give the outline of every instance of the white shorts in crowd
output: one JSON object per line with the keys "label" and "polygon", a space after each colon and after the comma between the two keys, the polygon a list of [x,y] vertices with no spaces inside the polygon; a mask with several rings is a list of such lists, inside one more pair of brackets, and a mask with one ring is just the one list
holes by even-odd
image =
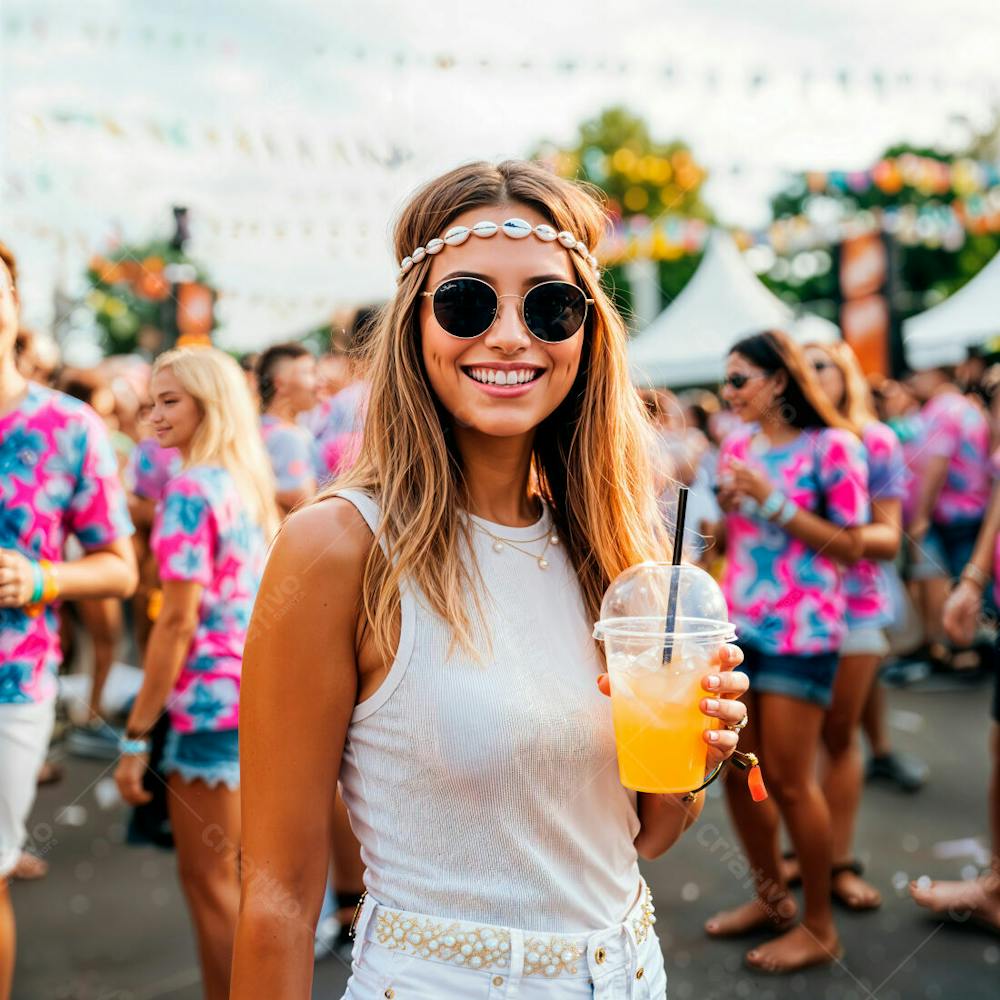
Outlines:
{"label": "white shorts in crowd", "polygon": [[51,698],[42,703],[0,704],[0,877],[6,876],[15,867],[25,841],[26,823],[35,799],[37,776],[45,760],[54,722],[55,698]]}

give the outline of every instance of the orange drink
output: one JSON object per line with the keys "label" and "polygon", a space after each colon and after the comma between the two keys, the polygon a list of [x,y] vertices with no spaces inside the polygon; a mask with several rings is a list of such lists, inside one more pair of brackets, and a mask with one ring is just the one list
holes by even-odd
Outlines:
{"label": "orange drink", "polygon": [[735,637],[723,596],[716,582],[704,571],[691,565],[650,562],[629,568],[614,580],[606,593],[593,636],[603,642],[610,681],[611,706],[622,785],[637,791],[659,793],[687,793],[704,782],[708,747],[702,734],[720,723],[700,712],[700,702],[709,695],[701,686],[704,678],[718,668],[720,648]]}
{"label": "orange drink", "polygon": [[639,791],[670,793],[691,791],[702,783],[705,773],[707,750],[702,734],[713,726],[713,721],[700,712],[700,701],[709,695],[702,688],[702,680],[712,669],[702,657],[663,665],[658,661],[662,654],[655,648],[650,651],[651,667],[616,661],[617,657],[609,656],[612,707],[621,782],[628,788]]}

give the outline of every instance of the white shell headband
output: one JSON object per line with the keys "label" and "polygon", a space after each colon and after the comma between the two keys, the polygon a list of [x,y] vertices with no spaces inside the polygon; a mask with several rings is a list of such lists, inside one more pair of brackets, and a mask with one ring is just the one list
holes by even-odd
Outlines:
{"label": "white shell headband", "polygon": [[576,251],[590,266],[599,277],[600,272],[598,261],[585,244],[568,231],[557,232],[552,226],[545,224],[534,226],[521,218],[510,218],[499,225],[491,221],[481,221],[471,227],[459,226],[452,227],[442,237],[429,240],[425,246],[419,246],[400,262],[397,280],[401,280],[404,275],[427,257],[438,254],[447,246],[457,246],[463,244],[472,234],[483,239],[492,237],[499,231],[509,238],[520,239],[533,235],[544,242],[558,241],[564,248]]}

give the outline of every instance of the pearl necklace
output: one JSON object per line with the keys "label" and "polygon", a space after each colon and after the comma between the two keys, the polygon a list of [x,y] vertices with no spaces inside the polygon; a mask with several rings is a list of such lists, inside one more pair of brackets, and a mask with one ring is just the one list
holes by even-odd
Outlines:
{"label": "pearl necklace", "polygon": [[547,570],[550,564],[545,557],[549,547],[559,545],[560,540],[555,530],[548,531],[544,534],[535,538],[519,540],[525,544],[537,542],[545,539],[546,543],[540,555],[535,554],[513,540],[497,535],[473,520],[473,527],[490,537],[493,541],[492,548],[495,553],[502,553],[507,546],[532,557],[537,563],[541,570]]}

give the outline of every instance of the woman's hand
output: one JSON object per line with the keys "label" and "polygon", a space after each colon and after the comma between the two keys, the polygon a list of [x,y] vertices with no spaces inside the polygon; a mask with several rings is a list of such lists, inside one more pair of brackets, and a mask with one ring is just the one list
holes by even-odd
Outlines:
{"label": "woman's hand", "polygon": [[964,647],[971,646],[975,636],[977,622],[981,612],[983,601],[983,592],[972,582],[962,578],[948,597],[943,609],[942,624],[948,636],[957,646]]}
{"label": "woman's hand", "polygon": [[34,590],[34,579],[31,562],[18,551],[0,548],[0,607],[22,607],[29,603]]}
{"label": "woman's hand", "polygon": [[771,483],[759,472],[742,462],[734,460],[729,463],[727,487],[739,498],[751,498],[760,504],[768,498],[774,489]]}
{"label": "woman's hand", "polygon": [[152,799],[152,794],[143,787],[143,779],[145,772],[149,765],[149,754],[136,754],[121,756],[114,777],[120,793],[125,802],[133,806],[145,804]]}
{"label": "woman's hand", "polygon": [[[723,726],[738,725],[747,715],[746,707],[737,700],[750,688],[747,674],[733,670],[743,662],[743,651],[733,644],[726,644],[721,648],[719,656],[719,673],[706,675],[701,686],[712,696],[702,699],[700,706],[701,713],[713,720],[719,719]],[[711,728],[703,731],[703,738],[708,745],[707,767],[710,771],[723,761],[731,757],[738,745],[739,733],[732,730]],[[607,673],[602,673],[597,680],[599,690],[610,697],[610,681]]]}

